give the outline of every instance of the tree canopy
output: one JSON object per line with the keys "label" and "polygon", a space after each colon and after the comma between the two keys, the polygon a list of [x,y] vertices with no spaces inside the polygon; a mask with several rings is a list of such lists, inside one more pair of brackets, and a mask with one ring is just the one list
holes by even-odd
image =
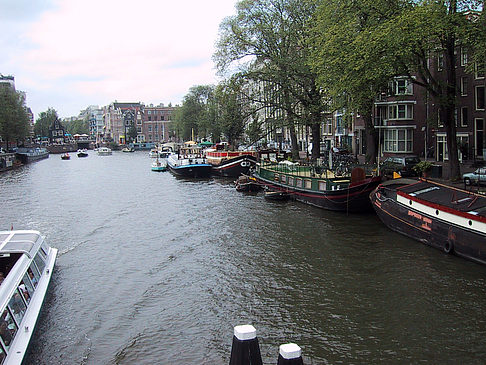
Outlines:
{"label": "tree canopy", "polygon": [[49,127],[52,123],[58,119],[57,111],[53,108],[48,108],[48,110],[43,112],[39,113],[39,116],[36,121],[34,127],[34,133],[36,137],[45,138],[49,137]]}
{"label": "tree canopy", "polygon": [[15,91],[12,87],[5,87],[0,90],[0,135],[7,144],[7,149],[10,142],[14,140],[22,140],[29,135],[29,114],[25,105],[25,98],[23,93]]}
{"label": "tree canopy", "polygon": [[[477,26],[468,20],[467,13],[476,9],[480,2],[454,0],[446,1],[376,0],[344,0],[337,2],[329,0],[320,0],[320,5],[316,14],[315,40],[312,63],[318,73],[321,86],[329,89],[334,97],[343,96],[352,105],[368,115],[374,97],[387,81],[396,76],[406,76],[412,82],[421,86],[433,96],[443,112],[443,122],[446,130],[450,164],[450,176],[457,179],[460,175],[455,124],[455,110],[457,90],[455,68],[455,52],[462,36],[464,42],[468,33],[478,36],[478,32],[467,32]],[[443,59],[444,73],[434,73],[435,64],[430,60],[439,58]]]}
{"label": "tree canopy", "polygon": [[243,0],[236,4],[237,14],[225,19],[221,25],[217,49],[213,57],[221,74],[238,71],[239,76],[247,80],[249,90],[264,90],[268,91],[259,94],[257,102],[281,118],[269,118],[265,122],[276,120],[290,130],[292,149],[294,157],[298,157],[298,148],[294,122],[298,117],[303,124],[311,125],[314,142],[313,156],[319,157],[320,125],[323,113],[327,108],[325,99],[315,83],[316,76],[307,63],[308,48],[305,40],[310,36],[308,29],[315,5],[315,1],[307,0]]}

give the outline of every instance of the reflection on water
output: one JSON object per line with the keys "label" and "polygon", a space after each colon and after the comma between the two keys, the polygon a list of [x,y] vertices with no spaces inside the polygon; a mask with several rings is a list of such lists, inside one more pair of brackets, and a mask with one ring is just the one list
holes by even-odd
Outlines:
{"label": "reflection on water", "polygon": [[484,267],[444,254],[391,232],[373,215],[345,215],[325,211],[294,202],[266,202],[261,195],[237,193],[230,180],[209,179],[196,181],[177,179],[169,173],[150,172],[151,161],[145,152],[99,157],[92,152],[88,158],[62,161],[58,155],[0,176],[2,211],[0,227],[39,229],[60,252],[52,284],[27,364],[228,364],[234,325],[250,323],[256,327],[264,363],[276,363],[279,344],[293,341],[301,346],[306,364],[452,362],[477,363],[486,356],[484,334],[486,328]]}

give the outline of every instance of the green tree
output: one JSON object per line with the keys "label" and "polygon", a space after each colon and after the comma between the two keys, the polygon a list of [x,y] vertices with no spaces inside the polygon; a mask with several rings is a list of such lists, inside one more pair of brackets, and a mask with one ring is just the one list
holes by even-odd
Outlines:
{"label": "green tree", "polygon": [[326,89],[331,97],[334,109],[343,109],[348,115],[358,112],[363,117],[367,142],[367,161],[375,161],[377,154],[377,147],[378,141],[372,117],[373,104],[378,93],[385,88],[392,77],[396,75],[396,70],[389,65],[390,60],[386,55],[386,44],[373,44],[368,38],[370,33],[380,25],[384,18],[391,17],[399,8],[397,1],[381,0],[345,0],[338,2],[330,0],[321,0],[315,15],[312,40],[310,62],[317,74],[320,87]]}
{"label": "green tree", "polygon": [[[335,64],[319,63],[318,55],[324,56],[328,50],[335,55],[327,62],[341,62],[344,72],[341,80],[346,90],[355,102],[357,97],[355,85],[360,85],[372,94],[377,92],[382,85],[386,77],[405,76],[412,82],[423,87],[434,99],[443,113],[443,121],[446,131],[450,165],[450,175],[452,179],[460,178],[455,121],[455,112],[457,91],[455,53],[459,44],[458,39],[476,25],[465,16],[467,12],[477,9],[478,1],[456,0],[445,1],[377,0],[345,0],[338,2],[322,0],[317,15],[318,21],[316,41],[316,53],[312,61],[322,75],[320,80],[326,85],[340,81],[338,75],[332,71],[333,81],[327,81],[326,67],[335,68]],[[344,43],[348,56],[337,59],[335,48],[339,47],[340,29],[332,26],[331,22],[337,19],[333,10],[339,12],[347,39]],[[443,59],[443,73],[434,72],[435,63],[430,60],[438,58]],[[368,115],[367,107],[363,112]]]}
{"label": "green tree", "polygon": [[127,130],[128,140],[132,142],[136,140],[138,134],[137,129],[134,123],[132,123],[129,127],[128,132]]}
{"label": "green tree", "polygon": [[214,92],[214,86],[210,85],[200,85],[191,87],[188,94],[183,99],[182,106],[178,108],[175,114],[175,119],[174,126],[180,138],[184,140],[189,140],[192,138],[192,134],[202,137],[206,137],[210,128],[210,122],[208,118],[209,104]]}
{"label": "green tree", "polygon": [[216,87],[213,99],[217,107],[214,121],[217,126],[216,130],[220,131],[225,137],[228,143],[234,147],[244,132],[246,121],[248,117],[245,100],[241,89],[242,85],[242,81],[235,78],[231,79],[221,83]]}
{"label": "green tree", "polygon": [[28,136],[29,132],[29,115],[25,103],[25,98],[21,92],[17,92],[13,88],[5,87],[0,90],[0,135],[6,143],[6,147],[8,148],[10,142],[14,140],[21,140]]}
{"label": "green tree", "polygon": [[76,134],[88,134],[89,132],[89,124],[88,120],[78,119],[70,121],[68,121],[64,122],[65,131],[73,135]]}
{"label": "green tree", "polygon": [[34,128],[34,132],[35,136],[43,138],[43,137],[47,138],[49,135],[49,126],[53,123],[58,119],[58,115],[56,110],[50,107],[49,107],[47,111],[41,112],[35,123]]}
{"label": "green tree", "polygon": [[316,87],[316,74],[312,71],[307,62],[309,49],[306,43],[310,34],[308,30],[315,7],[315,0],[243,0],[236,3],[237,14],[224,20],[220,27],[220,37],[217,44],[217,50],[213,57],[220,73],[230,72],[235,69],[250,82],[250,89],[266,89],[267,92],[260,93],[261,97],[259,101],[264,107],[275,111],[281,118],[273,118],[289,129],[291,137],[292,152],[295,159],[298,155],[298,145],[295,124],[296,119],[312,127],[313,145],[312,158],[319,157],[320,133],[320,126],[323,114],[327,109],[323,90]]}

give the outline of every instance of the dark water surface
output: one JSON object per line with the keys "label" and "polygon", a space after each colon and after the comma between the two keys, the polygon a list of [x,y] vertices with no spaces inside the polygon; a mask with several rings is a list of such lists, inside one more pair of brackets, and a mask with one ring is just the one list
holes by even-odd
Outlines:
{"label": "dark water surface", "polygon": [[62,161],[59,155],[0,175],[1,229],[35,229],[46,235],[50,244],[60,249],[52,283],[27,362],[31,364],[228,364],[234,325],[252,324],[256,327],[264,364],[276,364],[279,344],[294,342],[301,346],[305,364],[482,363],[486,362],[486,267],[447,255],[389,231],[374,215],[349,215],[332,213],[298,203],[273,203],[265,201],[261,195],[247,195],[236,192],[231,181],[215,179],[192,181],[178,179],[169,173],[150,172],[150,159],[146,152],[121,153],[100,157],[91,151],[89,158]]}

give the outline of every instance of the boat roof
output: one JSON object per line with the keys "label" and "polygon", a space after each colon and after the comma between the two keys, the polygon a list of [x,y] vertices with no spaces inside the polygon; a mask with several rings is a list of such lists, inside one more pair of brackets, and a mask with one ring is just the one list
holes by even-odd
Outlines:
{"label": "boat roof", "polygon": [[410,197],[414,200],[424,201],[428,203],[427,205],[434,205],[445,207],[460,212],[472,214],[476,216],[486,217],[486,196],[480,195],[472,192],[435,182],[423,180],[420,180],[414,183],[397,188],[397,191],[399,195]]}
{"label": "boat roof", "polygon": [[0,256],[4,254],[17,253],[25,253],[28,257],[33,257],[35,253],[34,247],[38,240],[42,240],[42,237],[38,231],[20,230],[22,231],[0,231]]}

